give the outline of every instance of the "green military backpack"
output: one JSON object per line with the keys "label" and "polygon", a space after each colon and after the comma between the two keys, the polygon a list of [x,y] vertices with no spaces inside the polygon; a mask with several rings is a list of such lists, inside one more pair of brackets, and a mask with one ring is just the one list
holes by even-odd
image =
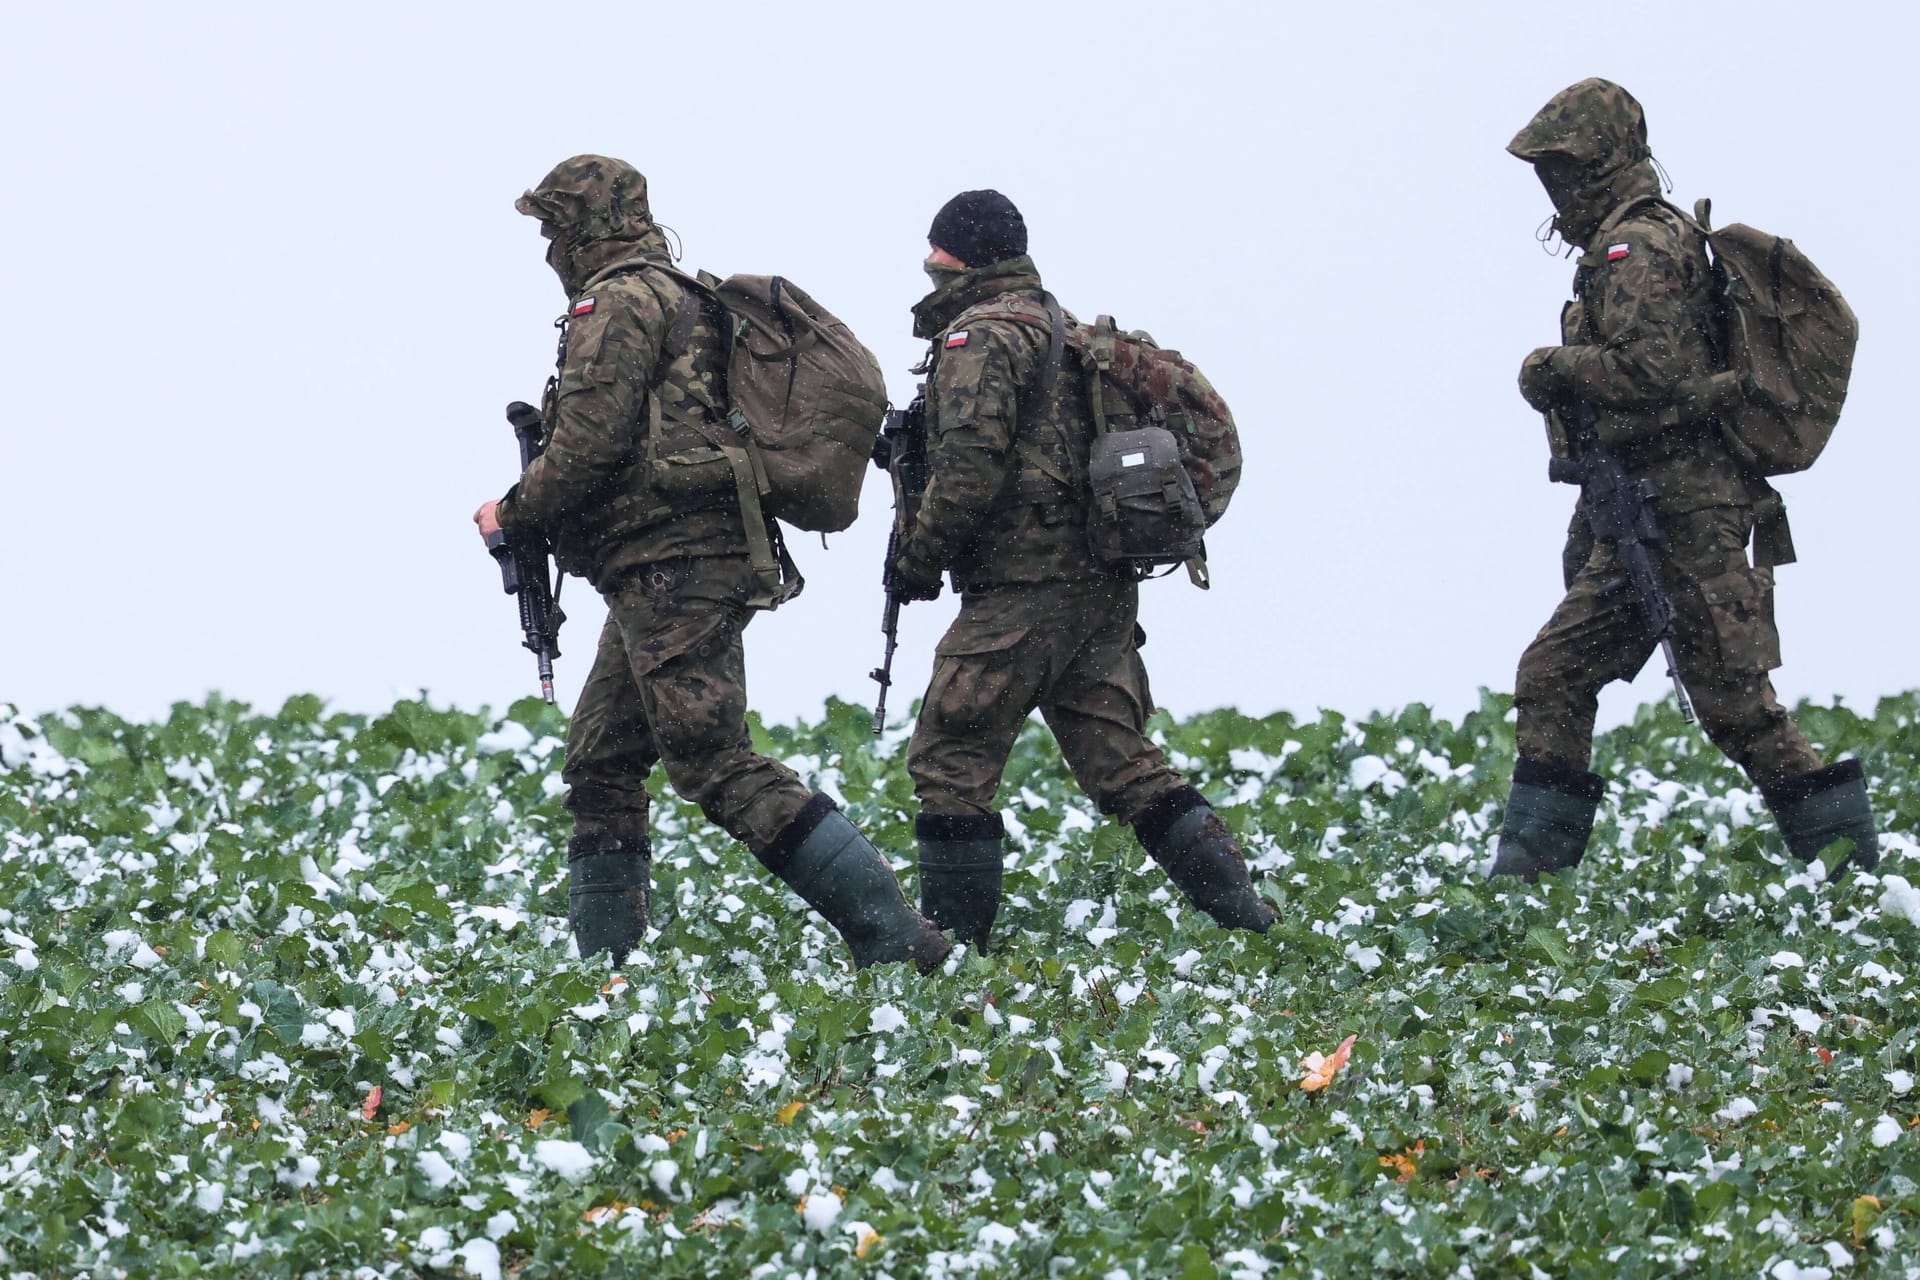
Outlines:
{"label": "green military backpack", "polygon": [[[750,458],[754,506],[798,528],[828,533],[844,530],[855,521],[862,482],[888,403],[883,374],[874,356],[843,323],[801,289],[781,276],[735,275],[721,279],[705,272],[687,279],[716,299],[731,321],[727,367],[728,421]],[[748,507],[743,480],[743,512]]]}
{"label": "green military backpack", "polygon": [[1085,376],[1096,433],[1086,469],[1094,508],[1089,525],[1095,553],[1105,564],[1144,576],[1157,567],[1184,564],[1194,585],[1209,587],[1203,535],[1224,513],[1239,482],[1241,462],[1237,430],[1227,406],[1202,373],[1176,351],[1159,347],[1145,332],[1121,332],[1112,317],[1102,315],[1090,326],[1070,322],[1065,337]]}
{"label": "green military backpack", "polygon": [[726,351],[725,425],[694,423],[707,445],[652,458],[655,485],[671,493],[677,484],[704,487],[713,483],[715,469],[732,480],[743,516],[750,559],[762,589],[750,603],[773,608],[797,595],[805,585],[774,520],[812,531],[838,532],[854,523],[865,472],[889,402],[877,360],[843,323],[801,289],[781,276],[688,274],[656,261],[643,264],[669,273],[722,309]]}
{"label": "green military backpack", "polygon": [[1715,407],[1730,448],[1743,463],[1763,477],[1801,471],[1813,465],[1831,437],[1847,393],[1858,336],[1858,320],[1833,283],[1790,241],[1741,224],[1712,229],[1710,200],[1697,201],[1691,221],[1712,252],[1715,303],[1709,326],[1725,372],[1715,375]]}
{"label": "green military backpack", "polygon": [[1185,565],[1195,586],[1209,587],[1203,534],[1225,513],[1240,479],[1241,455],[1237,429],[1227,405],[1200,371],[1176,351],[1160,347],[1143,331],[1122,332],[1111,316],[1101,316],[1090,326],[1066,315],[1049,292],[1039,302],[1011,297],[971,316],[1019,321],[1045,330],[1050,338],[1049,356],[1039,375],[1037,392],[1043,402],[1049,399],[1070,355],[1084,383],[1096,432],[1084,473],[1092,506],[1088,529],[1093,551],[1104,565],[1145,578],[1156,568]]}

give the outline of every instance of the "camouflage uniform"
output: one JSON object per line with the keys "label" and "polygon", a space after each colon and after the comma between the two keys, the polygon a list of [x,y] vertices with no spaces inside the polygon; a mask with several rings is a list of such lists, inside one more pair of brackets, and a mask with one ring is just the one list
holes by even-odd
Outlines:
{"label": "camouflage uniform", "polygon": [[1009,298],[1038,299],[1042,283],[1030,259],[1022,257],[961,274],[915,307],[915,335],[935,340],[927,390],[929,483],[906,547],[909,555],[948,569],[963,606],[937,648],[935,668],[908,752],[908,767],[925,813],[992,815],[999,781],[1018,730],[1032,710],[1040,708],[1077,780],[1102,811],[1132,822],[1158,797],[1185,785],[1144,733],[1152,699],[1138,650],[1137,585],[1097,564],[1087,537],[1088,504],[1077,476],[1095,432],[1083,383],[1069,376],[1058,379],[1051,406],[1025,404],[1047,358],[1048,334],[1027,321],[1004,318]]}
{"label": "camouflage uniform", "polygon": [[1050,348],[1038,272],[1025,254],[953,274],[915,308],[915,334],[932,341],[927,388],[928,485],[894,565],[910,581],[926,581],[945,568],[962,600],[960,613],[938,646],[935,667],[908,750],[907,765],[923,810],[917,819],[923,912],[967,941],[984,944],[998,907],[1004,828],[994,800],[1015,737],[1033,709],[1040,709],[1077,781],[1102,811],[1127,821],[1181,890],[1224,926],[1265,931],[1275,916],[1251,886],[1240,848],[1204,798],[1172,769],[1144,730],[1152,705],[1137,622],[1138,585],[1097,562],[1088,535],[1090,500],[1083,471],[1096,430],[1083,379],[1059,376],[1046,402],[1038,385]]}
{"label": "camouflage uniform", "polygon": [[[1593,78],[1562,91],[1513,139],[1508,151],[1534,166],[1556,207],[1554,228],[1583,252],[1562,322],[1562,345],[1534,351],[1522,365],[1520,388],[1530,404],[1546,413],[1557,456],[1581,446],[1566,432],[1563,411],[1591,412],[1594,438],[1635,478],[1652,482],[1662,578],[1675,607],[1675,661],[1708,736],[1759,785],[1794,856],[1810,860],[1835,840],[1852,840],[1855,860],[1869,869],[1877,859],[1876,833],[1858,760],[1825,766],[1780,704],[1767,673],[1781,663],[1773,616],[1773,567],[1793,559],[1777,494],[1731,454],[1710,407],[1706,381],[1721,364],[1711,336],[1712,268],[1701,233],[1662,200],[1640,105],[1620,86]],[[1577,864],[1588,841],[1605,780],[1587,771],[1598,693],[1611,681],[1632,678],[1656,649],[1614,546],[1594,543],[1584,511],[1576,511],[1563,559],[1568,593],[1520,660],[1515,691],[1518,757],[1492,875],[1535,876]]]}
{"label": "camouflage uniform", "polygon": [[646,934],[650,891],[647,776],[661,762],[671,783],[823,915],[847,943],[858,966],[910,960],[927,972],[947,954],[951,944],[906,903],[889,864],[824,794],[814,794],[786,767],[753,751],[748,733],[742,634],[753,610],[771,598],[753,562],[730,468],[713,462],[711,444],[725,416],[724,315],[715,301],[667,270],[666,244],[650,218],[642,175],[618,160],[584,155],[562,163],[516,207],[541,220],[551,263],[569,294],[558,369],[544,401],[545,449],[495,510],[503,529],[545,532],[563,569],[587,577],[608,602],[609,616],[570,729],[565,776],[576,827],[568,846],[570,913],[581,955],[607,951],[619,964]]}
{"label": "camouflage uniform", "polygon": [[547,446],[497,508],[502,527],[546,530],[561,568],[587,578],[608,602],[609,616],[571,724],[564,774],[577,833],[645,838],[649,801],[645,781],[658,760],[675,788],[729,833],[758,851],[769,846],[811,795],[792,770],[751,750],[747,728],[742,637],[754,589],[745,532],[731,476],[716,474],[663,493],[654,481],[656,456],[705,442],[697,426],[717,421],[723,390],[720,323],[695,292],[666,271],[667,243],[649,216],[644,177],[620,162],[586,155],[565,163],[518,203],[520,210],[568,233],[554,236],[548,257],[570,295],[558,371],[542,404]]}
{"label": "camouflage uniform", "polygon": [[[1676,649],[1683,678],[1712,740],[1763,785],[1819,768],[1820,761],[1776,698],[1766,673],[1781,662],[1772,606],[1773,557],[1756,566],[1747,560],[1756,502],[1771,493],[1731,455],[1704,403],[1691,398],[1715,367],[1705,320],[1712,277],[1701,237],[1661,200],[1639,106],[1625,91],[1604,81],[1586,81],[1554,98],[1508,148],[1523,159],[1565,155],[1589,181],[1555,191],[1560,233],[1585,247],[1562,322],[1563,345],[1535,353],[1522,377],[1532,397],[1545,402],[1579,401],[1597,408],[1596,436],[1636,476],[1653,480],[1664,543],[1663,575],[1678,612]],[[1568,594],[1521,660],[1515,683],[1520,754],[1578,770],[1587,766],[1599,690],[1613,680],[1632,678],[1655,650],[1611,548],[1593,546],[1583,512],[1576,512],[1567,556]]]}

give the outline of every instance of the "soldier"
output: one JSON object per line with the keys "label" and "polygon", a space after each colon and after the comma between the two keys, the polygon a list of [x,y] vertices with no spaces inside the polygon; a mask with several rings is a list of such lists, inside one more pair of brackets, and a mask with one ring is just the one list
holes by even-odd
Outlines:
{"label": "soldier", "polygon": [[662,491],[651,459],[700,442],[726,414],[722,321],[712,300],[669,272],[666,241],[650,216],[644,177],[622,161],[589,155],[566,160],[516,202],[549,242],[547,257],[569,296],[557,373],[542,407],[546,447],[504,498],[482,505],[474,518],[484,536],[497,528],[540,530],[552,540],[560,568],[590,580],[610,612],[570,727],[564,772],[574,830],[568,846],[571,920],[581,955],[610,951],[616,964],[645,936],[649,898],[648,774],[658,762],[676,790],[737,839],[841,932],[859,966],[912,959],[924,972],[942,960],[951,945],[906,902],[889,864],[824,794],[812,794],[790,769],[751,750],[747,726],[742,633],[755,608],[767,605],[749,561],[747,537],[733,482],[723,476]]}
{"label": "soldier", "polygon": [[1265,931],[1276,917],[1251,884],[1240,848],[1202,795],[1174,771],[1144,733],[1151,703],[1137,622],[1137,586],[1097,564],[1088,540],[1089,498],[1082,475],[1095,431],[1085,388],[1078,378],[1060,378],[1044,403],[1035,386],[1049,353],[1049,327],[1036,301],[1044,295],[1020,212],[998,191],[964,191],[942,207],[932,224],[926,269],[936,287],[914,309],[914,334],[932,342],[925,367],[929,482],[916,517],[888,568],[889,586],[904,599],[934,599],[946,570],[963,602],[943,640],[907,756],[921,811],[917,819],[922,911],[964,941],[983,946],[999,906],[1005,830],[994,798],[1015,737],[1031,711],[1040,709],[1076,779],[1103,812],[1124,819],[1183,892],[1224,926]]}
{"label": "soldier", "polygon": [[[1870,870],[1877,861],[1876,830],[1858,760],[1823,763],[1776,697],[1767,673],[1781,662],[1772,606],[1773,566],[1790,560],[1771,489],[1737,463],[1698,389],[1717,366],[1708,327],[1711,266],[1700,231],[1662,200],[1640,105],[1624,88],[1591,78],[1554,96],[1507,148],[1534,167],[1554,206],[1553,227],[1567,243],[1584,249],[1562,324],[1563,344],[1532,351],[1520,369],[1520,392],[1558,428],[1575,408],[1591,413],[1597,442],[1618,457],[1631,477],[1652,481],[1663,556],[1660,572],[1676,609],[1676,663],[1708,736],[1758,784],[1793,855],[1806,861],[1843,836],[1854,841],[1853,861]],[[1516,680],[1518,760],[1491,876],[1536,877],[1577,864],[1587,844],[1605,781],[1588,770],[1598,693],[1608,682],[1633,678],[1655,648],[1611,544],[1594,544],[1583,512],[1577,511],[1562,564],[1568,593],[1521,659]]]}

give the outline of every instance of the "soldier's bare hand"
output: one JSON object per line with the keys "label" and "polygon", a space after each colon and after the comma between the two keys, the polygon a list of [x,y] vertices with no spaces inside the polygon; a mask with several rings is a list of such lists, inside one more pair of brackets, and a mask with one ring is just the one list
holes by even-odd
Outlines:
{"label": "soldier's bare hand", "polygon": [[501,530],[497,517],[498,500],[489,500],[481,505],[472,516],[483,539],[490,537]]}

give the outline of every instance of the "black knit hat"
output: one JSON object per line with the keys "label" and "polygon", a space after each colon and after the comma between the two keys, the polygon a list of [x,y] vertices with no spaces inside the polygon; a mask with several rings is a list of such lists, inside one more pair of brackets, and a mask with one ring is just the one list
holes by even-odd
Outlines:
{"label": "black knit hat", "polygon": [[950,200],[936,214],[928,234],[929,242],[971,267],[983,266],[1019,256],[1027,252],[1027,230],[1020,212],[1008,198],[993,189],[964,191]]}

